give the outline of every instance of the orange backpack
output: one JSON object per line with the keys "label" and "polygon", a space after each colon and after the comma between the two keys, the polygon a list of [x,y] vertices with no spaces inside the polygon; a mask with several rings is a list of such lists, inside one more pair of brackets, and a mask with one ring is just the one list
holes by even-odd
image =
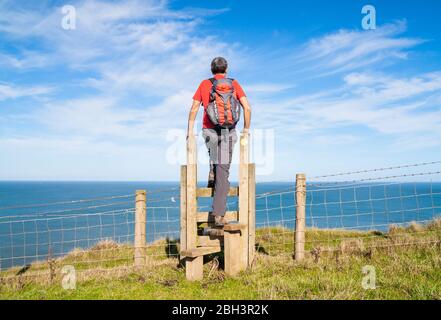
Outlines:
{"label": "orange backpack", "polygon": [[206,111],[210,120],[216,126],[214,127],[232,129],[240,119],[240,104],[236,97],[236,96],[233,84],[234,79],[225,78],[217,79],[211,78],[212,87],[210,95],[210,101]]}

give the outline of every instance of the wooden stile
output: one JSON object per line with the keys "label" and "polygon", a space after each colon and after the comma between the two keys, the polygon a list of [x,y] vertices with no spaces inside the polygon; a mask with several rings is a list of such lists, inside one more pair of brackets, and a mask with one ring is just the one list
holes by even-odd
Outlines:
{"label": "wooden stile", "polygon": [[[255,236],[255,165],[249,163],[249,134],[242,134],[240,142],[239,186],[230,188],[228,196],[238,196],[239,207],[237,211],[226,211],[225,218],[230,223],[221,228],[213,228],[213,218],[208,211],[204,212],[197,212],[197,198],[214,197],[214,190],[210,188],[197,188],[197,166],[196,161],[197,157],[195,136],[190,136],[187,143],[187,165],[181,167],[181,235],[180,256],[184,258],[186,269],[186,279],[193,281],[203,279],[203,256],[219,252],[223,249],[225,260],[225,272],[229,275],[234,275],[250,266],[254,258]],[[198,236],[197,231],[198,224],[207,224],[208,226],[203,235]]]}

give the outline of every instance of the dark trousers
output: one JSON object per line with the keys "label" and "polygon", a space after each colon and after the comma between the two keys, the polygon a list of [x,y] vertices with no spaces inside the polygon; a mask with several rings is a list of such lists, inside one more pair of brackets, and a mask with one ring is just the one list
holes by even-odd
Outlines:
{"label": "dark trousers", "polygon": [[213,206],[212,211],[213,215],[225,216],[227,196],[230,187],[229,178],[229,173],[234,146],[237,140],[236,129],[230,129],[232,130],[224,129],[220,130],[216,129],[203,129],[203,135],[209,153],[210,161],[210,170],[214,172],[215,180]]}

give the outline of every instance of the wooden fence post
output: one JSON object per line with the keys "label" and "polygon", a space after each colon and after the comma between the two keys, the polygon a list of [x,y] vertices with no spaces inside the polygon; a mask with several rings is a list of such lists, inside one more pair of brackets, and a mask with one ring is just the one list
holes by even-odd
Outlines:
{"label": "wooden fence post", "polygon": [[[187,250],[187,241],[186,243],[187,235],[187,216],[186,212],[187,208],[187,166],[182,164],[180,175],[180,252]],[[181,263],[184,263],[183,259],[186,257],[180,256]]]}
{"label": "wooden fence post", "polygon": [[146,256],[145,248],[146,244],[146,190],[136,190],[135,207],[135,239],[134,244],[135,248],[134,257],[134,262],[136,267],[144,266],[146,262],[145,256]]}
{"label": "wooden fence post", "polygon": [[[186,190],[186,241],[186,248],[188,251],[197,247],[197,200],[196,196],[197,188],[197,148],[195,136],[191,135],[188,139],[187,146],[187,167]],[[203,276],[203,256],[192,258],[186,256],[186,276],[188,280],[202,280]]]}
{"label": "wooden fence post", "polygon": [[249,241],[248,243],[249,235],[249,199],[248,201],[249,193],[249,133],[243,133],[240,138],[240,153],[239,176],[239,223],[246,226],[243,231],[244,239],[243,238],[244,243],[242,252],[240,257],[238,257],[243,263],[246,267],[250,264],[249,260]]}
{"label": "wooden fence post", "polygon": [[296,215],[295,238],[295,251],[294,256],[296,261],[300,261],[304,259],[305,253],[305,216],[306,194],[306,179],[305,174],[297,174],[296,177],[295,204],[296,202]]}
{"label": "wooden fence post", "polygon": [[256,230],[255,221],[255,189],[256,185],[255,178],[255,163],[250,163],[248,167],[249,182],[248,193],[248,202],[249,202],[248,206],[249,214],[248,221],[249,225],[248,234],[248,267],[251,267],[254,260],[255,250],[255,234]]}

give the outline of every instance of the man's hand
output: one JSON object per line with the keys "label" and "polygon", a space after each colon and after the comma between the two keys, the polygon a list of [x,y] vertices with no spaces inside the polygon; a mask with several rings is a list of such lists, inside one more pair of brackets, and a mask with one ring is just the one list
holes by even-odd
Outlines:
{"label": "man's hand", "polygon": [[251,108],[246,97],[245,96],[240,99],[240,101],[241,105],[244,111],[244,126],[243,133],[247,133],[251,123]]}

